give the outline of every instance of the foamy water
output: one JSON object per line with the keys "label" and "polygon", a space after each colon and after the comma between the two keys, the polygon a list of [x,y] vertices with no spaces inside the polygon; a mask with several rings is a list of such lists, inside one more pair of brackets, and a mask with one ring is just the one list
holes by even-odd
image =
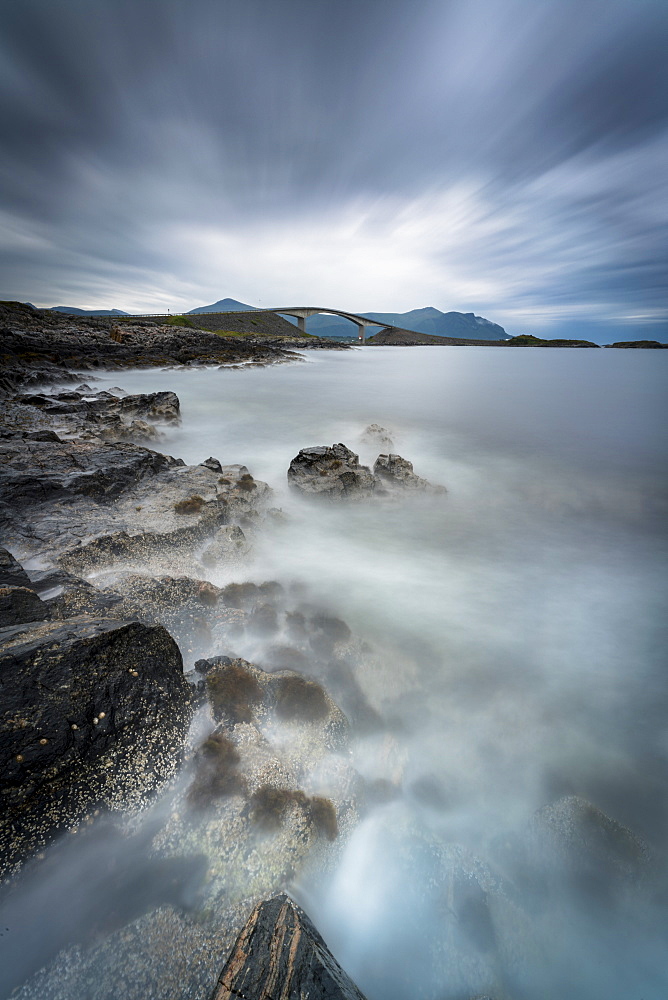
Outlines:
{"label": "foamy water", "polygon": [[[668,829],[668,700],[664,656],[668,442],[665,419],[666,355],[661,352],[476,348],[368,348],[360,351],[304,354],[303,363],[258,369],[128,372],[103,377],[100,388],[118,385],[133,393],[172,388],[181,400],[183,421],[158,447],[193,464],[213,455],[224,463],[245,463],[255,477],[269,482],[287,519],[266,530],[241,578],[299,583],[310,598],[342,618],[377,652],[375,668],[356,676],[364,696],[387,724],[382,734],[356,739],[352,762],[366,779],[391,781],[400,792],[364,816],[330,878],[300,883],[299,896],[337,957],[371,1000],[400,1000],[409,996],[454,1000],[496,986],[497,996],[653,1000],[668,995],[668,973],[660,938],[666,922],[663,849]],[[654,890],[637,893],[619,912],[612,906],[592,910],[568,887],[543,899],[525,897],[504,844],[521,843],[535,809],[571,793],[582,796],[639,835],[657,855]],[[361,438],[371,422],[389,429],[396,452],[412,461],[417,474],[449,488],[446,498],[413,497],[397,504],[314,505],[288,492],[285,475],[290,461],[302,447],[343,441],[370,464],[379,452]],[[218,584],[240,579],[239,570],[219,566],[210,577]]]}

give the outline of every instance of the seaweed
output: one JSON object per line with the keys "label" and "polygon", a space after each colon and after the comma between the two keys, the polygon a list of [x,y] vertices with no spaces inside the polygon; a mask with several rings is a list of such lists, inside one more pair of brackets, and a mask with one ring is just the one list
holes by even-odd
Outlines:
{"label": "seaweed", "polygon": [[218,721],[225,717],[234,722],[251,722],[253,717],[253,709],[262,699],[262,691],[256,678],[248,671],[236,663],[231,663],[208,674],[206,678],[207,692],[214,718]]}
{"label": "seaweed", "polygon": [[277,679],[276,706],[276,712],[280,719],[290,721],[314,721],[326,715],[328,711],[328,702],[323,688],[316,682],[298,675]]}

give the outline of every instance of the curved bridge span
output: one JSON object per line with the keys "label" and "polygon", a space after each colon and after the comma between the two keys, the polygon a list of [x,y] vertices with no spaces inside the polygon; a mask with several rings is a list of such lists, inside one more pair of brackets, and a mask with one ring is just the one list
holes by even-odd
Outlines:
{"label": "curved bridge span", "polygon": [[375,321],[363,316],[340,310],[313,306],[303,307],[276,308],[272,307],[266,311],[272,312],[293,317],[298,320],[299,331],[306,332],[306,318],[312,315],[319,314],[334,315],[349,320],[358,327],[358,341],[364,342],[366,335],[366,328],[370,326],[386,329],[399,329],[381,321]]}

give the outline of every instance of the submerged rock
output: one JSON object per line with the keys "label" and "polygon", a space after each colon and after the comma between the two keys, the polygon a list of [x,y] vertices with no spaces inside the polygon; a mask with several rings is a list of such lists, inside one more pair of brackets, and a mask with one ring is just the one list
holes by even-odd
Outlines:
{"label": "submerged rock", "polygon": [[163,627],[148,627],[136,622],[107,621],[86,616],[62,622],[17,626],[0,630],[0,686],[3,694],[0,715],[0,791],[3,805],[0,826],[0,870],[10,870],[60,828],[75,826],[82,817],[101,804],[115,810],[135,807],[174,773],[191,718],[190,688],[182,673],[182,659],[176,644]]}
{"label": "submerged rock", "polygon": [[530,849],[533,862],[544,869],[549,880],[568,885],[583,900],[598,905],[610,906],[617,894],[640,883],[651,874],[651,853],[646,844],[633,832],[607,815],[586,799],[571,794],[543,807],[533,817],[530,828]]}
{"label": "submerged rock", "polygon": [[307,997],[311,1000],[364,1000],[364,996],[338,963],[308,917],[287,894],[282,893],[259,904],[253,911],[220,975],[217,988],[212,1000],[234,1000],[234,998]]}
{"label": "submerged rock", "polygon": [[394,449],[394,440],[389,430],[375,423],[365,427],[360,439],[363,444],[389,450]]}
{"label": "submerged rock", "polygon": [[359,457],[343,444],[339,443],[330,447],[322,446],[302,449],[296,457],[291,461],[287,476],[291,486],[308,495],[321,495],[336,498],[371,494],[375,488],[375,480],[368,467],[359,465]]}

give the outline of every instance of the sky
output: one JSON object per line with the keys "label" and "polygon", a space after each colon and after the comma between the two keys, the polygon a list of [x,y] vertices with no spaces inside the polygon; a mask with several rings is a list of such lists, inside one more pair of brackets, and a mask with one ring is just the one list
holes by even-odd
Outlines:
{"label": "sky", "polygon": [[502,324],[511,333],[559,334],[601,326],[619,338],[668,335],[666,248],[668,207],[668,2],[659,0],[0,0],[0,298],[142,312],[178,312],[228,296],[257,306],[318,305],[355,311],[405,311],[426,306],[475,313]]}

